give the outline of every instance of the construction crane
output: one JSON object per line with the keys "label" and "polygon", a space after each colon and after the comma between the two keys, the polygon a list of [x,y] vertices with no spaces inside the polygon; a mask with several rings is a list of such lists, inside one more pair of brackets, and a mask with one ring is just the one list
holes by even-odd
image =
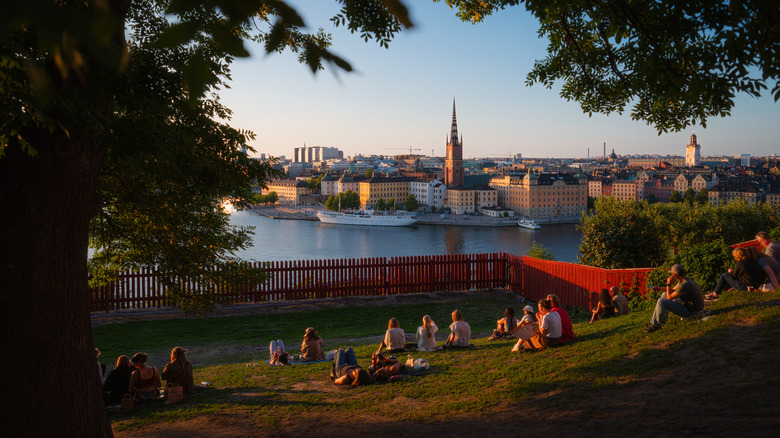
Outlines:
{"label": "construction crane", "polygon": [[[408,148],[409,152],[409,156],[413,154],[413,151],[419,151],[422,149],[420,148],[413,148],[413,147],[411,144]],[[402,149],[406,150],[406,148],[385,148],[387,149],[394,150],[398,150]]]}

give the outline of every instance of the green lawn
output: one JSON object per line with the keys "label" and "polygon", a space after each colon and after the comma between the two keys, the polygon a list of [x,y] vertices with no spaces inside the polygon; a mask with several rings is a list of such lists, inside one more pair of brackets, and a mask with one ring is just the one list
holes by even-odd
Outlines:
{"label": "green lawn", "polygon": [[[483,413],[487,415],[512,409],[519,402],[543,398],[551,410],[581,404],[586,414],[588,400],[615,395],[651,378],[668,391],[690,376],[667,372],[695,360],[698,373],[720,372],[724,363],[767,373],[746,375],[738,384],[748,387],[780,387],[776,352],[780,350],[780,293],[733,293],[710,305],[714,315],[706,321],[682,321],[673,314],[662,330],[649,334],[642,332],[650,317],[650,311],[633,312],[628,316],[588,324],[584,314],[574,314],[576,343],[537,353],[510,353],[511,341],[488,342],[485,337],[473,339],[477,349],[427,353],[410,353],[431,362],[430,373],[397,383],[351,389],[333,386],[328,377],[329,363],[272,368],[264,365],[269,340],[283,338],[290,352],[297,349],[305,327],[317,327],[328,348],[353,345],[360,363],[367,367],[371,352],[378,347],[373,338],[383,334],[389,317],[396,317],[408,334],[414,332],[424,314],[430,314],[446,335],[452,309],[459,308],[475,333],[489,333],[507,305],[522,308],[515,294],[501,293],[443,302],[365,306],[268,315],[130,322],[94,327],[94,338],[105,359],[141,351],[149,352],[152,365],[162,366],[174,344],[188,348],[195,367],[195,381],[209,381],[213,386],[172,407],[157,403],[128,414],[111,414],[117,431],[134,430],[143,425],[233,413],[251,417],[254,425],[273,425],[282,419],[304,415],[328,420],[336,413],[353,412],[365,416],[422,422]],[[261,366],[246,366],[259,361]]]}

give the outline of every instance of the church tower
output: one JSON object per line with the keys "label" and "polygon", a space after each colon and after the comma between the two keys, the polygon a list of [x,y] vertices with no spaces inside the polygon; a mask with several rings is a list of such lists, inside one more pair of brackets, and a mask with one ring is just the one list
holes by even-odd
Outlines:
{"label": "church tower", "polygon": [[464,183],[464,179],[462,153],[462,136],[459,140],[458,135],[456,116],[455,100],[453,98],[453,109],[451,131],[446,144],[445,179],[445,185],[449,187],[462,186]]}
{"label": "church tower", "polygon": [[700,146],[697,142],[697,137],[694,131],[690,138],[690,142],[686,148],[686,156],[685,160],[686,166],[691,167],[701,165]]}

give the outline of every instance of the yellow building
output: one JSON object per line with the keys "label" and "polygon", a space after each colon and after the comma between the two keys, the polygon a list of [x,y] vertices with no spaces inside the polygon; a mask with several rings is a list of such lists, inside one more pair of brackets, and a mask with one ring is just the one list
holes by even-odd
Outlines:
{"label": "yellow building", "polygon": [[410,193],[410,182],[415,179],[407,177],[387,177],[375,176],[359,183],[359,192],[361,209],[370,206],[374,207],[380,198],[386,201],[392,198],[395,200],[396,204],[404,202]]}
{"label": "yellow building", "polygon": [[617,199],[622,200],[639,200],[643,198],[641,191],[645,184],[637,184],[637,181],[627,180],[615,180],[612,185],[612,196]]}
{"label": "yellow building", "polygon": [[484,207],[493,207],[497,205],[497,191],[492,188],[483,186],[475,187],[468,187],[459,186],[457,187],[451,187],[447,188],[447,198],[445,202],[444,207],[449,209],[451,214],[468,214],[473,213]]}
{"label": "yellow building", "polygon": [[301,203],[300,201],[302,196],[311,193],[307,183],[303,181],[289,180],[272,180],[267,185],[268,188],[263,190],[262,194],[267,194],[271,192],[276,192],[278,196],[278,202],[281,204],[297,205]]}
{"label": "yellow building", "polygon": [[717,206],[724,205],[729,202],[736,199],[743,199],[751,205],[755,205],[757,201],[757,193],[754,187],[750,184],[746,184],[741,186],[731,185],[721,185],[719,184],[710,189],[708,193],[709,202]]}
{"label": "yellow building", "polygon": [[537,219],[548,219],[552,221],[573,222],[579,220],[582,212],[587,209],[587,200],[589,187],[586,176],[581,173],[573,175],[566,173],[545,173],[537,174],[529,171],[523,178],[505,175],[491,179],[490,186],[496,190],[498,205],[514,211],[519,215]]}

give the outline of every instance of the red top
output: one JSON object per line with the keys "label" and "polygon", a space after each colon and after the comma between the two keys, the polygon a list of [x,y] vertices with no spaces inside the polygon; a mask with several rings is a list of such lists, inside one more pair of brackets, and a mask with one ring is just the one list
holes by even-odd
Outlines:
{"label": "red top", "polygon": [[566,342],[574,339],[574,335],[571,321],[569,316],[567,312],[562,308],[555,306],[553,306],[551,310],[556,312],[560,315],[562,330],[561,342]]}
{"label": "red top", "polygon": [[157,372],[156,368],[152,367],[153,371],[151,377],[147,379],[143,379],[141,376],[140,370],[137,371],[139,376],[136,385],[137,388],[142,388],[155,387]]}

